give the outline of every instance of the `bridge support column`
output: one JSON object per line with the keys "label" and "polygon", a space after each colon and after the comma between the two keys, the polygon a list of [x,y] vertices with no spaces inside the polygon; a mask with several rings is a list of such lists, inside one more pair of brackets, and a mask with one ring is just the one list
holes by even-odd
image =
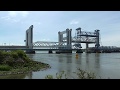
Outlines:
{"label": "bridge support column", "polygon": [[53,53],[52,50],[49,50],[48,53]]}
{"label": "bridge support column", "polygon": [[75,52],[77,53],[82,53],[84,52],[80,49]]}
{"label": "bridge support column", "polygon": [[89,45],[90,44],[86,43],[86,53],[90,52],[89,51],[88,49]]}
{"label": "bridge support column", "polygon": [[26,53],[30,54],[28,53],[32,54],[30,53],[34,54],[35,52],[33,49],[33,26],[32,24],[29,28],[29,29],[26,30],[26,38],[25,43],[26,41],[26,46],[27,46],[29,50],[26,50]]}
{"label": "bridge support column", "polygon": [[63,41],[63,34],[60,33],[62,32],[58,32],[58,41],[59,43]]}
{"label": "bridge support column", "polygon": [[26,50],[26,53],[29,54],[35,54],[35,50],[31,50],[33,49],[29,50]]}
{"label": "bridge support column", "polygon": [[71,49],[72,38],[71,33],[72,29],[66,29],[66,33],[67,41],[67,49]]}
{"label": "bridge support column", "polygon": [[99,38],[99,31],[101,30],[95,30],[97,37],[96,38],[95,51],[95,52],[100,53],[101,52],[99,48],[100,47]]}
{"label": "bridge support column", "polygon": [[96,38],[96,42],[95,47],[98,49],[100,47],[99,40],[99,31],[101,30],[95,30],[97,37]]}
{"label": "bridge support column", "polygon": [[72,53],[72,50],[60,50],[56,51],[57,54],[64,53]]}
{"label": "bridge support column", "polygon": [[[71,36],[72,29],[66,29],[67,42],[67,49],[72,49],[72,34]],[[72,53],[72,50],[67,50],[64,52],[68,53]]]}

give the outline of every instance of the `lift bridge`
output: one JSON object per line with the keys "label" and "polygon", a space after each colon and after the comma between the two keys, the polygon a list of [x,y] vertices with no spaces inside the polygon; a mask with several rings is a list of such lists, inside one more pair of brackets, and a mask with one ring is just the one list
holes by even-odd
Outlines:
{"label": "lift bridge", "polygon": [[[60,32],[59,30],[58,35],[58,42],[44,41],[39,41],[33,42],[33,25],[31,25],[26,31],[26,39],[24,40],[25,44],[25,46],[9,46],[3,45],[5,46],[0,46],[0,50],[15,50],[19,49],[24,50],[28,53],[35,53],[35,51],[49,51],[49,53],[52,53],[52,51],[56,51],[56,53],[62,52],[65,53],[63,52],[71,53],[73,49],[74,50],[77,52],[81,52],[80,53],[82,52],[81,49],[82,48],[81,43],[86,43],[86,50],[89,49],[89,44],[90,44],[94,43],[95,45],[94,49],[95,47],[95,49],[99,49],[100,45],[99,41],[100,37],[98,36],[100,36],[99,31],[101,30],[94,30],[94,32],[90,32],[82,31],[81,28],[77,28],[76,31],[75,37],[74,35],[72,38],[72,29],[68,29],[68,28],[64,31]],[[65,34],[67,35],[64,35]],[[63,37],[64,36],[66,37]]]}
{"label": "lift bridge", "polygon": [[[79,52],[82,52],[81,49],[82,48],[81,43],[86,43],[86,49],[87,49],[89,44],[91,43],[95,43],[95,47],[98,48],[100,46],[99,41],[99,30],[95,30],[94,32],[89,32],[81,31],[81,28],[77,28],[76,30],[76,34],[73,38],[72,35],[72,29],[68,29],[68,27],[66,30],[61,32],[59,30],[58,35],[58,42],[51,42],[45,41],[47,42],[43,41],[38,41],[33,43],[33,46],[36,47],[40,47],[45,48],[43,47],[51,49],[56,49],[60,50],[57,52],[67,52],[65,51],[66,49],[68,53],[69,52],[72,52],[67,50],[76,50]],[[63,35],[65,36],[64,38]],[[65,35],[63,34],[67,34]]]}

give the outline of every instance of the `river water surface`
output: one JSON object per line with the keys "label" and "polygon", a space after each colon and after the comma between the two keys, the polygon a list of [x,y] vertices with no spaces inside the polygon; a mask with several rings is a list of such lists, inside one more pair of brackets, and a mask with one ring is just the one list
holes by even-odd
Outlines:
{"label": "river water surface", "polygon": [[41,53],[38,53],[34,54],[28,54],[29,57],[34,60],[37,61],[43,62],[48,64],[52,67],[49,69],[41,71],[33,72],[27,74],[11,75],[4,76],[0,76],[1,79],[45,79],[45,76],[48,75],[53,75],[55,78],[56,73],[58,73],[62,71],[65,71],[66,75],[67,73],[68,77],[70,77],[74,78],[76,74],[72,73],[77,71],[77,68],[95,73],[95,75],[99,76],[104,79],[110,78],[113,79],[120,79],[120,53],[84,53],[78,54],[78,58],[76,58],[76,54],[75,53],[69,54],[53,54]]}

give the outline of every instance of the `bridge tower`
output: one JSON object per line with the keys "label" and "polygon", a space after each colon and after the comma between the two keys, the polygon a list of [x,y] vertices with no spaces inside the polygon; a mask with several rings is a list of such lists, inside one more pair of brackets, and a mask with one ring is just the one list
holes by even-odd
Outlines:
{"label": "bridge tower", "polygon": [[[71,35],[72,29],[68,29],[67,27],[66,31],[65,31],[60,32],[59,30],[58,35],[58,41],[60,44],[62,48],[62,43],[67,43],[66,47],[63,48],[70,49],[72,48],[72,36]],[[63,37],[63,34],[66,34],[66,37]]]}
{"label": "bridge tower", "polygon": [[[89,46],[89,44],[95,43],[95,53],[96,52],[100,51],[99,50],[100,43],[99,42],[99,31],[101,30],[96,30],[93,32],[91,32],[81,31],[81,28],[77,28],[76,30],[77,32],[77,36],[76,34],[74,42],[78,43],[86,43],[86,52],[91,52]],[[94,53],[94,50],[92,50],[93,51]],[[81,45],[82,44],[80,44],[80,45]]]}
{"label": "bridge tower", "polygon": [[83,51],[81,49],[82,48],[81,45],[81,28],[80,27],[76,29],[76,33],[75,36],[78,41],[79,38],[79,42],[75,42],[75,46],[78,46],[80,49],[78,49],[76,53],[83,53]]}
{"label": "bridge tower", "polygon": [[66,33],[67,41],[67,49],[71,49],[72,45],[72,38],[71,33],[72,29],[66,29]]}
{"label": "bridge tower", "polygon": [[95,47],[98,49],[100,47],[99,38],[99,31],[101,30],[95,30],[96,35],[97,37],[96,38],[96,42]]}
{"label": "bridge tower", "polygon": [[25,46],[29,47],[27,48],[29,49],[31,50],[26,50],[26,53],[34,53],[36,52],[32,50],[33,48],[33,25],[31,25],[26,31],[26,35]]}
{"label": "bridge tower", "polygon": [[[61,32],[59,30],[58,35],[58,39],[59,45],[59,49],[64,49],[62,50],[57,51],[59,52],[66,53],[72,53],[72,51],[70,50],[64,50],[65,49],[72,49],[72,36],[71,35],[72,29],[68,29],[68,27],[66,30]],[[66,34],[66,37],[63,37],[63,34]],[[63,45],[63,43],[66,43],[66,45]],[[57,52],[56,52],[56,53],[57,53]]]}

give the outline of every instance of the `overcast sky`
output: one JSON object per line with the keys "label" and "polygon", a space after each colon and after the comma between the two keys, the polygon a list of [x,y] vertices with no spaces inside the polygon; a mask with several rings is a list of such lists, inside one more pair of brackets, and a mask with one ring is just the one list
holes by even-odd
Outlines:
{"label": "overcast sky", "polygon": [[[25,39],[25,31],[30,27],[28,26],[32,25],[34,26],[33,33],[33,42],[40,41],[58,41],[58,32],[66,30],[68,28],[72,29],[72,36],[75,36],[75,29],[79,27],[81,27],[83,31],[95,32],[93,31],[97,29],[101,30],[100,31],[101,39],[101,45],[106,46],[116,46],[120,47],[120,11],[0,11],[0,45],[4,44],[5,42],[8,46],[10,43],[10,45],[14,44],[25,45],[24,41]],[[82,44],[84,48],[85,45],[86,44]],[[93,45],[94,47],[94,44]]]}

